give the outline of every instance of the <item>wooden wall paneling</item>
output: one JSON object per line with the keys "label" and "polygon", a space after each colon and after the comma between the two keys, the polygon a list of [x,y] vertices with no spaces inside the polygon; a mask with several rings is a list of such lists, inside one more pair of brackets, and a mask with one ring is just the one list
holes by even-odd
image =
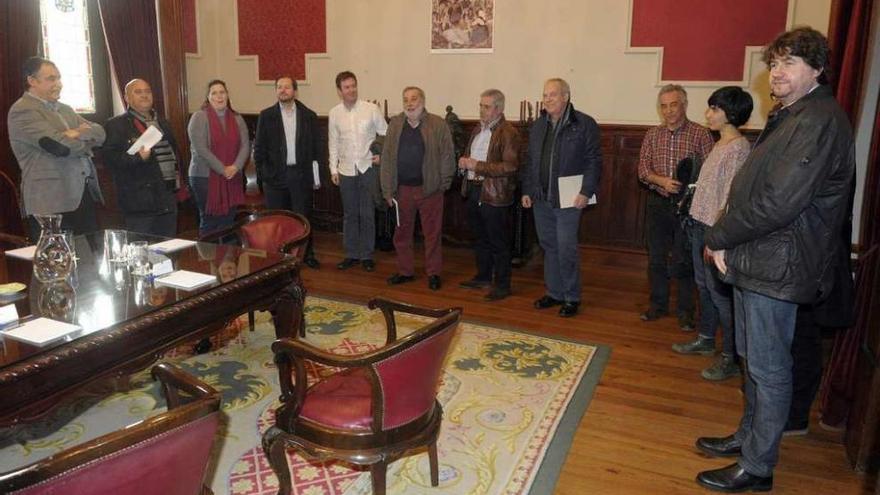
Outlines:
{"label": "wooden wall paneling", "polygon": [[[638,182],[638,161],[641,142],[649,126],[617,125],[601,125],[601,142],[603,157],[603,169],[597,205],[589,207],[581,219],[580,242],[585,245],[598,246],[638,252],[645,251],[645,212],[647,189]],[[322,188],[315,193],[313,212],[313,223],[316,230],[338,232],[342,230],[342,205],[338,187],[330,182],[326,147],[327,117],[318,117],[318,130],[322,144],[319,156]],[[454,244],[469,243],[472,236],[468,225],[465,203],[460,194],[461,178],[456,176],[453,185],[445,196],[443,233],[445,241]],[[536,248],[537,240],[535,235],[531,211],[515,211],[515,217],[527,245],[523,253],[514,253],[526,256]],[[520,161],[524,164],[528,154],[527,136],[529,124],[516,122],[516,126],[521,134]],[[257,114],[242,115],[252,130],[256,127]],[[465,132],[469,133],[478,121],[463,121]],[[746,134],[752,139],[758,134],[750,132]]]}

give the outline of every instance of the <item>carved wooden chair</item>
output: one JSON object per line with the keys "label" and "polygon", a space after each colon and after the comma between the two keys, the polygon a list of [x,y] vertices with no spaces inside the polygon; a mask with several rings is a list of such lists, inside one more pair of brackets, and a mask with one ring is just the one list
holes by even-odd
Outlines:
{"label": "carved wooden chair", "polygon": [[[286,450],[291,447],[317,459],[337,459],[370,468],[374,495],[385,494],[387,465],[411,451],[427,447],[432,485],[437,486],[439,482],[437,443],[442,417],[442,408],[436,397],[444,361],[461,316],[461,308],[427,309],[381,299],[374,299],[369,302],[370,309],[380,308],[387,325],[386,346],[354,357],[335,355],[313,347],[300,340],[279,339],[272,346],[280,377],[282,405],[276,410],[276,423],[263,436],[263,448],[279,481],[279,494],[288,495],[292,489]],[[394,312],[434,317],[434,321],[398,340]],[[307,387],[306,360],[343,369]]]}
{"label": "carved wooden chair", "polygon": [[5,172],[0,169],[0,250],[10,249],[24,246],[28,244],[26,225],[20,213],[20,196],[16,182]]}
{"label": "carved wooden chair", "polygon": [[204,484],[204,478],[219,421],[220,396],[216,390],[174,366],[162,363],[152,368],[152,376],[161,381],[168,406],[168,411],[29,465],[0,475],[0,493],[20,495],[77,494],[84,493],[95,495],[192,495],[213,493]]}
{"label": "carved wooden chair", "polygon": [[[199,241],[232,244],[236,244],[246,248],[263,250],[269,253],[279,253],[294,256],[301,262],[311,233],[309,222],[303,215],[286,210],[258,210],[241,217],[233,226],[203,236]],[[248,318],[250,331],[254,331],[254,309],[248,312]],[[304,336],[304,325],[301,325],[300,333]]]}

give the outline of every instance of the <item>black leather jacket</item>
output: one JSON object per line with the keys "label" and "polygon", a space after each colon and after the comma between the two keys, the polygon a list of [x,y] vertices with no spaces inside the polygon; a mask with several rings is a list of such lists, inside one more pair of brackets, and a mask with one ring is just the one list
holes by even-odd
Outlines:
{"label": "black leather jacket", "polygon": [[732,181],[727,211],[707,233],[705,239],[707,246],[714,250],[725,249],[728,271],[724,280],[741,288],[779,299],[799,303],[811,303],[826,297],[832,287],[835,267],[844,257],[837,256],[837,251],[844,248],[839,239],[842,223],[847,215],[848,197],[855,172],[853,135],[849,121],[828,86],[820,86],[791,105],[770,115],[767,125],[746,162]]}
{"label": "black leather jacket", "polygon": [[[176,211],[176,198],[174,192],[164,182],[159,165],[153,155],[146,161],[142,160],[138,154],[128,155],[127,150],[141,135],[140,131],[135,127],[134,118],[129,111],[110,119],[104,126],[107,136],[102,150],[105,161],[112,172],[117,191],[117,203],[124,214],[144,214],[157,215]],[[177,144],[169,123],[162,116],[157,116],[159,127],[178,160],[179,167],[180,155]]]}

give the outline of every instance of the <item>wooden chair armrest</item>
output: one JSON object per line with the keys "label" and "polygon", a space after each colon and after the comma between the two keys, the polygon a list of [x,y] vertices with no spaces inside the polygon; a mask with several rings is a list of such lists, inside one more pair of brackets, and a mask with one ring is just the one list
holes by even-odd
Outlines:
{"label": "wooden chair armrest", "polygon": [[186,373],[180,368],[175,365],[167,363],[159,363],[151,369],[151,374],[154,379],[160,381],[166,400],[169,410],[173,409],[181,405],[181,400],[179,392],[183,391],[194,400],[211,397],[213,396],[219,398],[219,393],[212,387],[192,376]]}
{"label": "wooden chair armrest", "polygon": [[12,234],[9,234],[0,232],[0,242],[6,242],[14,245],[20,247],[26,246],[30,244],[28,238]]}
{"label": "wooden chair armrest", "polygon": [[282,253],[289,254],[294,250],[302,247],[303,249],[296,257],[301,260],[304,256],[304,245],[309,241],[309,235],[303,236],[303,238],[285,243],[280,250]]}
{"label": "wooden chair armrest", "polygon": [[380,309],[386,322],[386,345],[397,340],[396,323],[394,315],[395,311],[422,316],[439,318],[453,312],[457,308],[440,308],[436,309],[424,308],[380,297],[375,297],[368,302],[368,309]]}

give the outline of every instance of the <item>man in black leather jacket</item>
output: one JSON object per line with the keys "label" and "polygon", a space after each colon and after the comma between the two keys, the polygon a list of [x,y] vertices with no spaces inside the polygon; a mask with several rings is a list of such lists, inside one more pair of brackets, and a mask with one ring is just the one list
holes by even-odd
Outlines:
{"label": "man in black leather jacket", "polygon": [[[112,172],[117,194],[117,202],[123,214],[126,230],[170,237],[175,236],[177,231],[177,198],[175,193],[182,187],[179,170],[179,151],[169,123],[154,110],[152,89],[147,81],[135,79],[125,85],[125,101],[128,107],[126,112],[110,119],[105,125],[107,137],[103,149],[105,160]],[[150,148],[142,147],[129,155],[128,150],[151,125],[163,133],[161,140]]]}
{"label": "man in black leather jacket", "polygon": [[732,182],[727,211],[707,233],[706,242],[725,281],[734,284],[737,351],[746,364],[744,413],[737,432],[725,438],[700,437],[696,446],[708,454],[718,456],[741,456],[737,464],[699,474],[696,481],[705,487],[721,491],[769,490],[772,486],[772,476],[792,396],[792,359],[790,351],[799,303],[813,303],[829,295],[841,245],[838,234],[847,213],[848,196],[854,176],[854,146],[850,123],[828,87],[829,48],[823,34],[804,26],[782,34],[765,49],[764,58],[769,67],[771,93],[780,104],[772,113],[750,156]]}

